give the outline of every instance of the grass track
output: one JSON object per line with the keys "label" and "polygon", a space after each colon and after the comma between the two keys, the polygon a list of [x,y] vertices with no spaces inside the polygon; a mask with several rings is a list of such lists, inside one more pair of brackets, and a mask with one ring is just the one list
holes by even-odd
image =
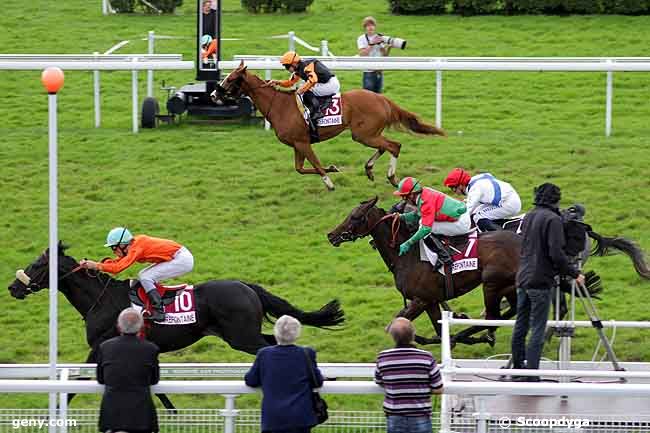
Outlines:
{"label": "grass track", "polygon": [[[379,256],[363,241],[333,249],[324,237],[360,201],[378,194],[387,207],[392,189],[383,179],[388,159],[378,161],[376,183],[366,181],[362,165],[372,152],[351,141],[348,133],[315,147],[324,164],[336,163],[344,173],[332,176],[338,191],[328,194],[317,177],[297,175],[293,170],[292,151],[259,128],[233,125],[189,124],[130,134],[130,73],[102,73],[102,129],[93,129],[91,73],[69,72],[60,99],[60,236],[71,244],[74,257],[101,257],[107,253],[101,246],[107,229],[121,223],[136,231],[180,240],[194,252],[197,265],[189,280],[196,283],[211,278],[237,278],[257,282],[305,309],[316,308],[335,296],[341,299],[349,320],[345,329],[336,333],[307,329],[301,341],[318,349],[321,362],[372,362],[377,351],[390,345],[382,329],[402,303]],[[650,250],[649,219],[648,95],[650,75],[638,73],[615,73],[614,136],[604,139],[605,74],[567,73],[452,73],[444,73],[444,126],[450,133],[448,140],[430,139],[392,132],[404,144],[397,175],[417,175],[427,184],[439,185],[448,169],[461,164],[472,170],[485,169],[514,183],[528,207],[532,187],[550,179],[563,187],[566,205],[578,200],[587,206],[589,220],[602,234],[624,234]],[[234,54],[282,53],[286,42],[261,38],[293,30],[311,43],[327,38],[334,53],[352,55],[362,16],[375,14],[383,32],[410,40],[406,55],[438,56],[644,56],[650,43],[649,17],[389,17],[384,1],[317,0],[307,15],[250,16],[241,10],[237,0],[225,0],[223,37],[246,37],[245,41],[224,43],[225,59]],[[16,268],[26,266],[47,245],[47,103],[36,72],[1,72],[0,77],[0,120],[1,281],[10,282]],[[133,40],[121,52],[145,52],[146,41],[136,41],[153,28],[159,34],[194,36],[193,2],[188,0],[176,16],[101,16],[99,3],[69,0],[62,4],[38,1],[27,11],[22,1],[10,0],[4,3],[0,49],[7,53],[90,53],[104,50],[123,39]],[[47,358],[47,296],[45,292],[19,303],[5,291],[0,292],[4,314],[0,315],[0,363],[46,362]],[[592,260],[588,266],[602,274],[607,289],[598,306],[605,319],[649,320],[646,303],[648,284],[639,281],[625,257]],[[386,94],[404,107],[432,120],[434,95],[433,73],[386,73]],[[86,352],[81,318],[60,298],[60,359],[64,362],[83,362]],[[233,351],[216,338],[206,339],[186,350],[161,356],[163,362],[209,362],[250,361],[253,357]],[[648,360],[650,356],[647,334],[636,331],[618,331],[616,351],[623,360]],[[460,347],[455,356],[482,357],[509,351],[509,330],[500,330],[497,348]],[[0,407],[32,407],[47,404],[41,396],[1,396]],[[573,347],[579,359],[589,359],[596,339],[592,331],[582,330]],[[158,52],[181,53],[190,59],[194,44],[187,40],[159,41]],[[479,291],[451,304],[477,317],[482,308]],[[211,397],[176,397],[183,407],[218,407],[221,401]],[[193,72],[156,72],[157,86],[163,79],[178,86],[193,79]],[[348,407],[375,409],[379,399],[367,396],[346,401]],[[344,90],[359,87],[360,73],[339,73]],[[76,405],[95,405],[96,397],[83,397]],[[422,332],[430,327],[423,318],[416,323]],[[546,356],[554,357],[556,342],[547,347]],[[335,409],[345,399],[332,398]],[[256,405],[255,397],[242,400]]]}

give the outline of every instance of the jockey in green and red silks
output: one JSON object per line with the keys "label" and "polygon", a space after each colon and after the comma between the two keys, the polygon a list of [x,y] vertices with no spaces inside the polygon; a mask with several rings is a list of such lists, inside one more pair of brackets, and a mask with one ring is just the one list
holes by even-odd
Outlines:
{"label": "jockey in green and red silks", "polygon": [[432,234],[439,234],[449,236],[455,236],[465,234],[470,231],[471,222],[464,203],[432,188],[423,188],[418,180],[412,177],[406,177],[399,183],[398,188],[394,195],[399,196],[417,206],[418,210],[400,215],[402,221],[413,222],[419,219],[419,229],[413,236],[400,245],[399,255],[405,255],[413,245],[420,240]]}

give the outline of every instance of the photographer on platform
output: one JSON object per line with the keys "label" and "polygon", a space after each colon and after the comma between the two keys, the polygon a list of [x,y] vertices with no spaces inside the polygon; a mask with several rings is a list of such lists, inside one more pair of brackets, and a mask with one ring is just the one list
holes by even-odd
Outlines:
{"label": "photographer on platform", "polygon": [[[578,284],[584,285],[585,279],[578,269],[571,265],[564,249],[566,242],[563,224],[559,209],[561,194],[560,187],[550,183],[544,183],[535,189],[535,208],[527,213],[523,220],[522,233],[523,237],[519,268],[516,276],[517,292],[517,315],[512,337],[512,353],[513,369],[538,369],[544,344],[544,336],[552,298],[553,288],[557,283],[557,275],[568,275],[575,279]],[[539,376],[515,376],[512,380],[536,382],[540,380]],[[532,328],[531,335],[526,347],[526,335]]]}
{"label": "photographer on platform", "polygon": [[[394,38],[376,33],[376,21],[374,17],[369,16],[363,19],[362,23],[365,33],[358,38],[357,45],[360,56],[379,57],[388,56],[392,47],[404,49],[406,45],[406,41],[398,38]],[[382,93],[383,85],[383,71],[375,70],[371,70],[363,72],[363,88],[378,93]]]}

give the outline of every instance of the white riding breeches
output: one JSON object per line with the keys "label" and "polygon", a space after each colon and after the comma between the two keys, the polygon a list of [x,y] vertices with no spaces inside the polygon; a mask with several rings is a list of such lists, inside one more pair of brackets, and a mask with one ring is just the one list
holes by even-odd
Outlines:
{"label": "white riding breeches", "polygon": [[314,95],[319,96],[328,96],[336,94],[340,91],[340,84],[336,76],[334,76],[326,83],[316,83],[310,90]]}
{"label": "white riding breeches", "polygon": [[459,217],[457,221],[451,222],[441,222],[435,221],[432,227],[432,234],[438,234],[448,236],[455,236],[462,235],[468,233],[471,229],[471,220],[469,214],[466,212]]}
{"label": "white riding breeches", "polygon": [[150,265],[139,272],[139,280],[146,292],[148,292],[155,289],[155,283],[165,280],[175,278],[190,272],[193,268],[194,264],[193,256],[187,248],[181,247],[174,255],[172,260]]}
{"label": "white riding breeches", "polygon": [[519,195],[515,193],[511,193],[502,199],[499,207],[491,204],[480,204],[476,209],[472,216],[475,223],[482,219],[497,220],[510,218],[518,215],[521,211],[521,201]]}

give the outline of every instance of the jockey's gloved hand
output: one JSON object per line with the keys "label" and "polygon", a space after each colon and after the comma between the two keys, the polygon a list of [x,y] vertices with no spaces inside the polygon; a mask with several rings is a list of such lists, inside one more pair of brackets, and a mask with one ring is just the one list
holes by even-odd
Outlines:
{"label": "jockey's gloved hand", "polygon": [[408,241],[403,243],[402,243],[399,248],[399,256],[403,256],[404,255],[410,250],[411,246],[411,245]]}

